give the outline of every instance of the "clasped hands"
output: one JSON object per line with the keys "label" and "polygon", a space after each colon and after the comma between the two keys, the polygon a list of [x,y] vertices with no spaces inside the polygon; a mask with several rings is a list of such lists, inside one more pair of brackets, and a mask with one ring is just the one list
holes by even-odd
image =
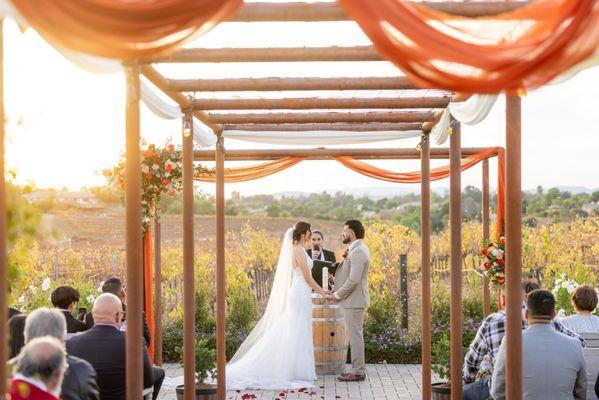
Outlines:
{"label": "clasped hands", "polygon": [[330,290],[324,290],[324,295],[326,300],[329,301],[334,302],[338,302],[341,300],[334,296],[334,292]]}

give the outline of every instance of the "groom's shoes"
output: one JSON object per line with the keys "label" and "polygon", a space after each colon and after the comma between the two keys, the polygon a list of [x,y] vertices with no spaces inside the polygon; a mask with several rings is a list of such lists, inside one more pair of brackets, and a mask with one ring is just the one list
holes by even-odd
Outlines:
{"label": "groom's shoes", "polygon": [[365,375],[357,375],[350,373],[348,374],[343,374],[339,377],[338,378],[339,381],[344,382],[353,382],[364,381],[365,379]]}

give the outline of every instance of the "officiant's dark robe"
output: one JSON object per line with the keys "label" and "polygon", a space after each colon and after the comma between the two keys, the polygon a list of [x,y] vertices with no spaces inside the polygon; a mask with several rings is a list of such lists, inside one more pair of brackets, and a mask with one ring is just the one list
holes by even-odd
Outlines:
{"label": "officiant's dark robe", "polygon": [[[330,262],[335,263],[336,261],[335,253],[331,251],[326,249],[322,249],[322,252],[324,256],[324,260],[322,261],[326,261]],[[312,249],[308,249],[307,252],[310,258],[312,258]]]}

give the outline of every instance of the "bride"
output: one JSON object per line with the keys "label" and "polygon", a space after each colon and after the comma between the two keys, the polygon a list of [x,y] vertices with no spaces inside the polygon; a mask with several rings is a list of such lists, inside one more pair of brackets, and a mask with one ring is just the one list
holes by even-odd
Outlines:
{"label": "bride", "polygon": [[227,380],[227,388],[236,390],[255,389],[275,390],[308,387],[316,380],[311,319],[312,313],[311,295],[312,289],[325,297],[325,292],[314,280],[311,274],[312,262],[304,248],[311,235],[310,224],[302,221],[286,232],[277,265],[271,294],[264,314],[253,330],[242,344],[226,368]]}

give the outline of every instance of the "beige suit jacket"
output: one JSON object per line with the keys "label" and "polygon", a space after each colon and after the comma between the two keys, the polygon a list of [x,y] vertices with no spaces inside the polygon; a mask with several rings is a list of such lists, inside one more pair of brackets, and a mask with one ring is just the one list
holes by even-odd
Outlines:
{"label": "beige suit jacket", "polygon": [[360,240],[337,269],[335,275],[335,282],[336,294],[341,300],[339,304],[342,308],[350,309],[357,308],[367,308],[370,304],[368,281],[368,277],[370,266],[370,252],[367,246]]}

